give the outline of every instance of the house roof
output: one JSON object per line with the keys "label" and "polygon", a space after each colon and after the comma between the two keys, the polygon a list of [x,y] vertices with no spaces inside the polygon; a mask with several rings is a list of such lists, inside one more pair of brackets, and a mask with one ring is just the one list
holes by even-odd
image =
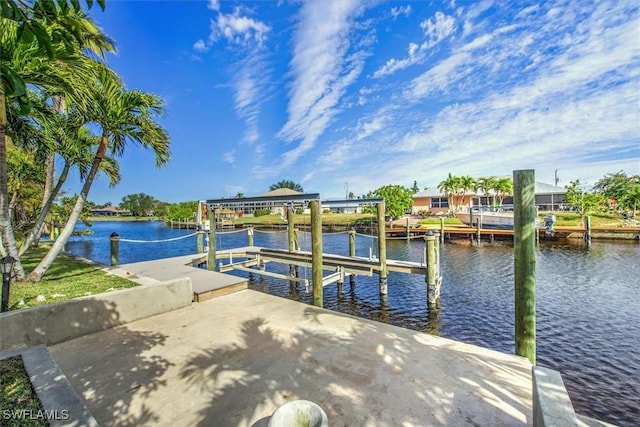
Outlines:
{"label": "house roof", "polygon": [[130,213],[130,211],[129,210],[121,209],[117,207],[111,206],[105,206],[107,207],[96,209],[91,209],[90,212],[96,212],[115,213]]}
{"label": "house roof", "polygon": [[263,194],[257,197],[278,197],[285,196],[298,195],[303,194],[303,193],[287,188],[279,188]]}
{"label": "house roof", "polygon": [[565,194],[567,190],[563,187],[558,186],[544,183],[535,181],[535,194]]}

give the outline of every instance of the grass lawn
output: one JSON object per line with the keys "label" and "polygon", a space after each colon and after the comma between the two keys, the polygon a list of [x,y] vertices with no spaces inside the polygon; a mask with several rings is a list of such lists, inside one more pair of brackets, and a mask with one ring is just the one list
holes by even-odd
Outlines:
{"label": "grass lawn", "polygon": [[49,424],[43,419],[30,419],[29,416],[20,418],[9,419],[12,413],[31,414],[35,415],[43,409],[32,387],[28,376],[25,371],[23,362],[21,356],[16,356],[0,361],[0,418],[2,426],[46,426]]}
{"label": "grass lawn", "polygon": [[[115,290],[129,288],[139,284],[117,276],[108,275],[104,272],[92,266],[60,254],[48,270],[41,282],[11,282],[9,304],[9,310],[25,307],[34,306]],[[27,273],[33,270],[44,256],[47,250],[46,246],[28,250],[21,259],[24,268]],[[43,295],[46,301],[37,301],[37,296]],[[21,300],[25,304],[20,304]]]}
{"label": "grass lawn", "polygon": [[[419,224],[432,225],[440,225],[440,217],[430,217],[419,220]],[[465,225],[456,217],[445,217],[445,225]]]}
{"label": "grass lawn", "polygon": [[[539,212],[539,217],[543,220],[545,215],[552,214],[556,216],[556,226],[584,226],[584,221],[580,214],[576,212]],[[590,214],[591,224],[592,227],[603,226],[616,226],[621,225],[623,219],[620,215],[605,213],[601,213],[597,214]]]}

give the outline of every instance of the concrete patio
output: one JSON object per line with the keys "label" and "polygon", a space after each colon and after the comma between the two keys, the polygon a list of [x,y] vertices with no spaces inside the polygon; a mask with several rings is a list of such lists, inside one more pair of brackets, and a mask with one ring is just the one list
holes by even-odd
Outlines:
{"label": "concrete patio", "polygon": [[75,339],[49,347],[49,351],[100,425],[207,426],[266,426],[269,417],[277,407],[292,399],[307,399],[317,403],[326,411],[331,426],[521,425],[532,424],[531,365],[526,359],[414,331],[344,315],[250,290],[242,291]]}

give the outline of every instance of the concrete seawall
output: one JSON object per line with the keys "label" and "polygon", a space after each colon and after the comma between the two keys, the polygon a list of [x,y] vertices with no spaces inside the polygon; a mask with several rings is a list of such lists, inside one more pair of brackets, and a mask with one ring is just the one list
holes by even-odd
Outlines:
{"label": "concrete seawall", "polygon": [[23,345],[32,346],[41,344],[51,345],[148,317],[192,305],[192,287],[190,278],[181,278],[161,283],[147,285],[59,302],[42,306],[11,311],[0,315],[0,351],[18,347]]}

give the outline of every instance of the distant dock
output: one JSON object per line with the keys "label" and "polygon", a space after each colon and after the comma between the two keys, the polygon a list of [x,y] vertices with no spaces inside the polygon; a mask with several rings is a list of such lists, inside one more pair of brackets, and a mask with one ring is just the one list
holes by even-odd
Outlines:
{"label": "distant dock", "polygon": [[[391,239],[396,238],[421,238],[430,233],[436,232],[444,233],[444,240],[465,238],[472,239],[479,235],[484,238],[491,241],[496,238],[509,239],[513,238],[514,230],[504,229],[477,228],[464,225],[448,225],[443,228],[441,228],[436,225],[429,226],[413,227],[389,227],[385,229],[386,237]],[[613,227],[599,226],[590,228],[590,234],[592,238],[631,240],[640,240],[640,227]],[[578,238],[583,239],[588,230],[584,227],[572,226],[555,226],[553,236],[546,236],[546,228],[542,227],[538,229],[540,240],[545,240],[569,238]]]}

